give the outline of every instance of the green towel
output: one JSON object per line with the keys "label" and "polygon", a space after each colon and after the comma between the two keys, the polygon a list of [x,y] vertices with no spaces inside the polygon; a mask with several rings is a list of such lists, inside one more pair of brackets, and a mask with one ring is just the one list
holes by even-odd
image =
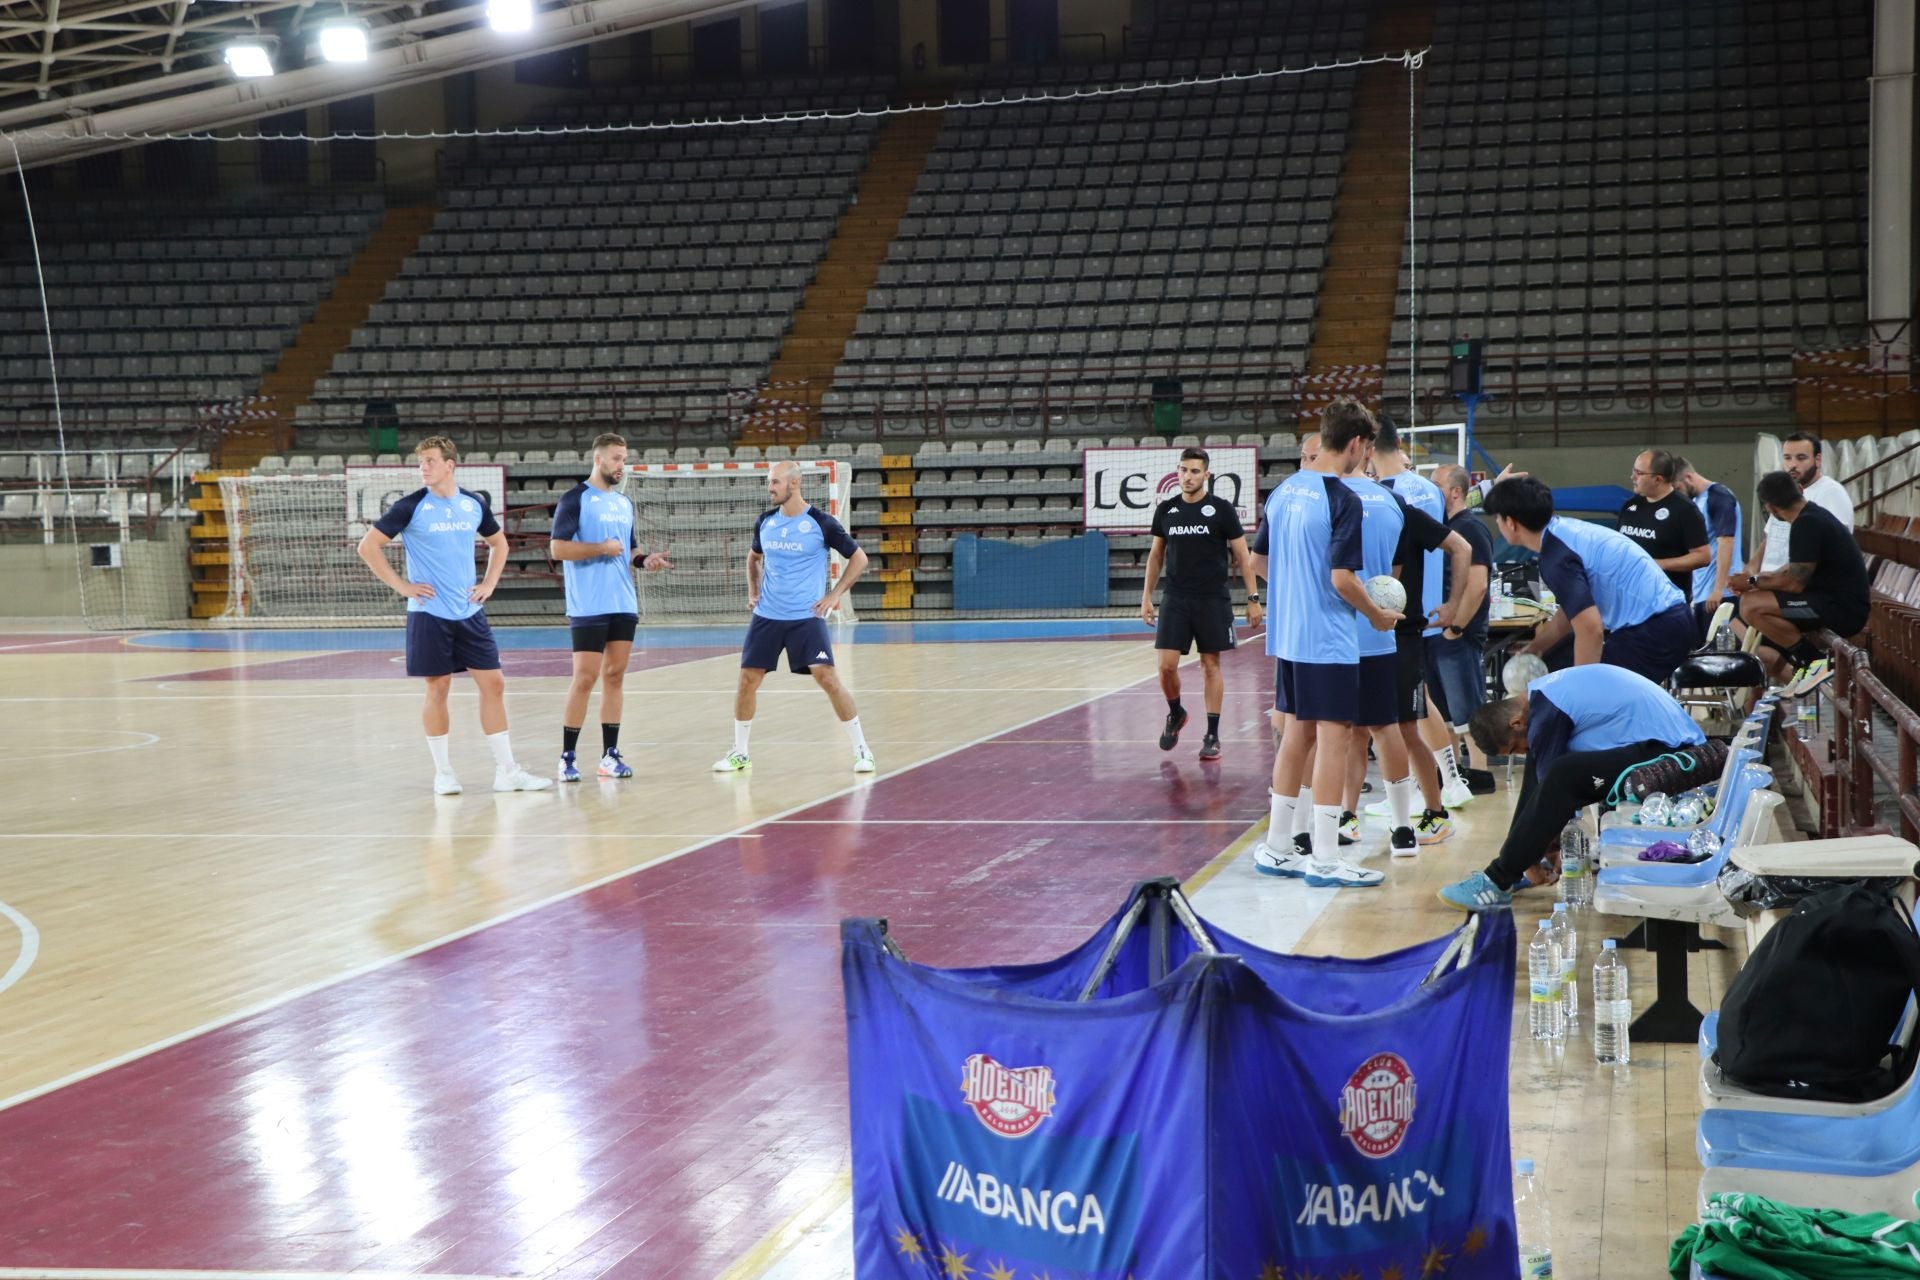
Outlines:
{"label": "green towel", "polygon": [[1729,1280],[1920,1280],[1920,1223],[1886,1215],[1800,1208],[1742,1192],[1711,1196],[1704,1221],[1683,1230],[1672,1246],[1669,1269],[1674,1280],[1687,1280],[1695,1262],[1704,1273]]}

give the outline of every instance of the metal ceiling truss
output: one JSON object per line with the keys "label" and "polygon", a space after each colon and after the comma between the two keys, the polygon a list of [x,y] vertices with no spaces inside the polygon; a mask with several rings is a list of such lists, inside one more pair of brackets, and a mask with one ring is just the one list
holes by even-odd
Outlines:
{"label": "metal ceiling truss", "polygon": [[[469,0],[10,0],[0,0],[0,134],[11,135],[28,168],[134,144],[105,135],[218,130],[270,115],[418,82],[740,7],[743,0],[567,0],[538,9],[533,30],[519,35],[496,34],[488,27],[484,2]],[[369,60],[364,64],[328,64],[309,48],[325,22],[347,16],[368,26]],[[236,81],[222,61],[231,41],[259,38],[277,44],[275,76]],[[11,149],[0,144],[0,173],[15,168]]]}

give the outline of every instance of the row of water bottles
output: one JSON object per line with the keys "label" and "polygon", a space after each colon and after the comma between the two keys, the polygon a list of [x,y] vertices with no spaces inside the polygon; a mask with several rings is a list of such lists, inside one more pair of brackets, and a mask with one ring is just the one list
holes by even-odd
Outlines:
{"label": "row of water bottles", "polygon": [[[1564,1040],[1579,1022],[1578,935],[1566,903],[1557,903],[1551,917],[1542,919],[1529,947],[1529,1029],[1533,1040]],[[1607,939],[1593,968],[1594,1016],[1593,1039],[1596,1062],[1622,1065],[1630,1060],[1628,1029],[1631,1011],[1627,969],[1616,952],[1614,939]]]}

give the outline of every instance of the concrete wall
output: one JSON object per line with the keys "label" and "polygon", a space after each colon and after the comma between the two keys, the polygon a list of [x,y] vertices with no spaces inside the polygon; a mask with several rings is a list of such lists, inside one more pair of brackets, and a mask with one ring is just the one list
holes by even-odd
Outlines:
{"label": "concrete wall", "polygon": [[123,544],[123,568],[116,570],[85,569],[87,605],[83,608],[81,558],[84,553],[67,542],[0,545],[0,618],[77,620],[92,615],[134,614],[136,623],[186,619],[189,611],[190,592],[186,530],[176,525],[163,526],[156,541]]}
{"label": "concrete wall", "polygon": [[[432,81],[398,88],[376,95],[374,100],[375,126],[381,132],[445,131],[448,126],[448,85],[442,81]],[[436,153],[445,143],[425,139],[416,141],[382,141],[376,147],[385,168],[389,199],[397,203],[426,199],[435,189],[437,175]]]}

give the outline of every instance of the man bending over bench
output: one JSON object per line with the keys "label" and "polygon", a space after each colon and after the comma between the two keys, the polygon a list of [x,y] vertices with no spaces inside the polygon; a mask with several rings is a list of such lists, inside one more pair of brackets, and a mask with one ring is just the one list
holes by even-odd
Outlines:
{"label": "man bending over bench", "polygon": [[1563,828],[1585,805],[1605,800],[1620,775],[1667,752],[1700,746],[1706,741],[1703,731],[1668,693],[1644,677],[1616,666],[1592,663],[1538,678],[1528,686],[1526,699],[1510,698],[1480,706],[1470,719],[1470,733],[1485,756],[1526,752],[1526,773],[1517,811],[1499,855],[1484,869],[1440,890],[1441,900],[1464,911],[1507,909],[1529,870],[1549,852]]}

